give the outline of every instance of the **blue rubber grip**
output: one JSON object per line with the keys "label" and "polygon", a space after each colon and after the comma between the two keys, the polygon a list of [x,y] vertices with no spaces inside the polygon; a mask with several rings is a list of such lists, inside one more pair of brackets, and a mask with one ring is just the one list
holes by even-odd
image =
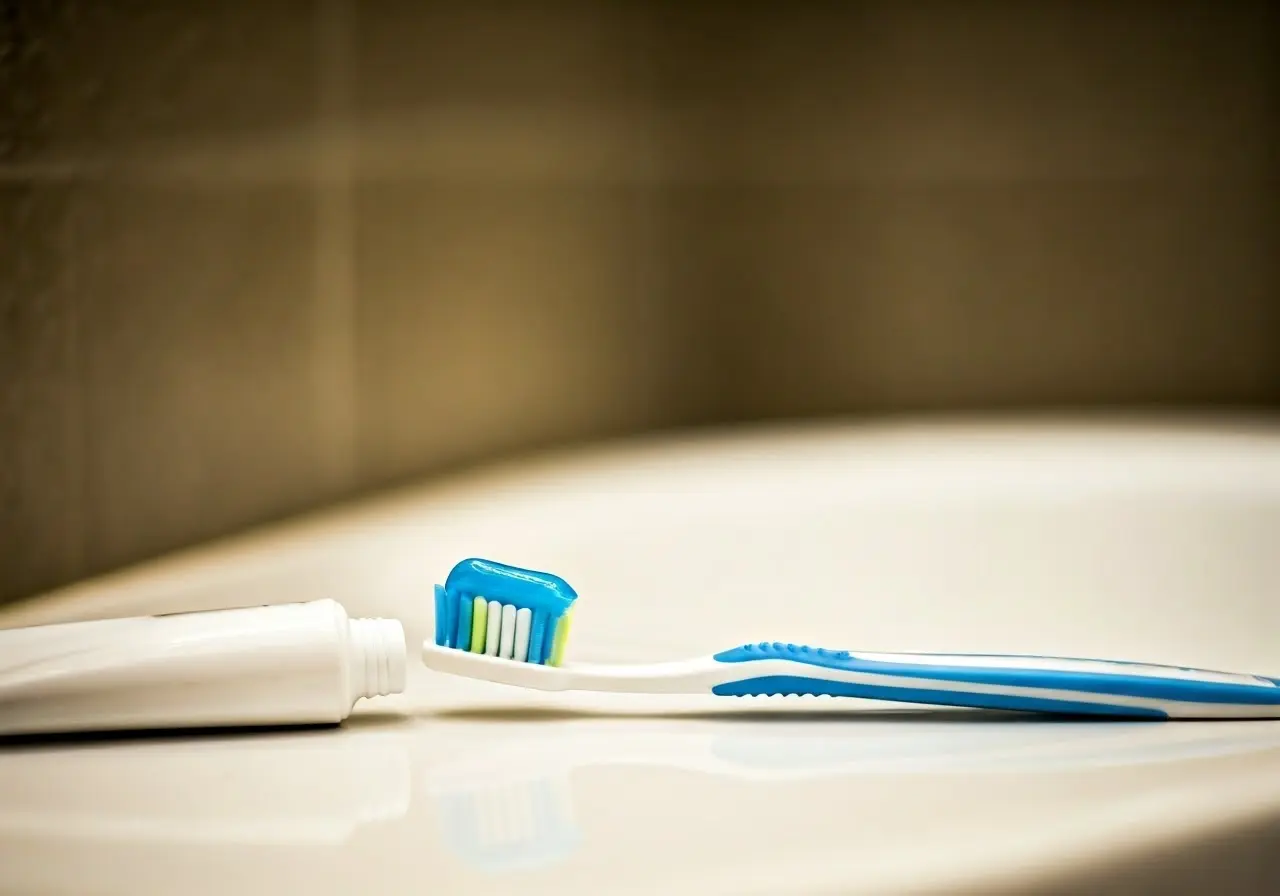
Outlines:
{"label": "blue rubber grip", "polygon": [[[1269,680],[1258,679],[1258,685],[1127,673],[1123,663],[1105,671],[1083,671],[1050,668],[1056,658],[1024,657],[1030,663],[1023,667],[915,663],[863,658],[843,650],[832,650],[779,642],[744,645],[715,655],[717,662],[746,664],[762,660],[785,660],[815,668],[814,676],[800,674],[747,677],[715,686],[714,693],[728,695],[767,694],[824,694],[940,704],[1040,711],[1163,717],[1166,713],[1154,708],[1109,704],[1092,696],[1119,696],[1190,703],[1280,706],[1280,688]],[[926,681],[948,682],[1078,692],[1082,700],[931,689]],[[821,668],[913,679],[902,686],[826,680],[820,673]],[[1036,667],[1035,660],[1044,660],[1044,667]]]}

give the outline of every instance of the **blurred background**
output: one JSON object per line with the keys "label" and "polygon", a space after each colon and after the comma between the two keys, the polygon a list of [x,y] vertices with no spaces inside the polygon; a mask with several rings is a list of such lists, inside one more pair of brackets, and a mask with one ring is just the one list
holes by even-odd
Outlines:
{"label": "blurred background", "polygon": [[407,480],[519,452],[643,432],[822,416],[1108,411],[1275,414],[1280,398],[1280,15],[1272,2],[542,3],[211,0],[0,1],[0,600],[11,600],[183,546]]}

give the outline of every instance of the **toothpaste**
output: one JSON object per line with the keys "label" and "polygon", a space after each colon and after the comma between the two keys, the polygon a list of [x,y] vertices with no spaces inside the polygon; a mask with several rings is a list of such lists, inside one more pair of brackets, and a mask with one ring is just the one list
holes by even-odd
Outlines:
{"label": "toothpaste", "polygon": [[0,630],[0,735],[143,729],[335,724],[347,719],[358,699],[403,692],[406,678],[406,641],[401,623],[392,619],[349,618],[342,605],[330,599],[303,603],[80,622]]}

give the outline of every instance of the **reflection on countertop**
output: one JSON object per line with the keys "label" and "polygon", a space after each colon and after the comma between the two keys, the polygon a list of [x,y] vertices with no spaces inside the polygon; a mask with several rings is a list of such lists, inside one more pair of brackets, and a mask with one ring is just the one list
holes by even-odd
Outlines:
{"label": "reflection on countertop", "polygon": [[[487,875],[522,872],[569,862],[592,835],[592,809],[583,804],[576,773],[594,768],[589,790],[593,806],[603,799],[627,803],[636,784],[624,771],[639,766],[660,774],[728,777],[747,790],[762,786],[782,801],[790,784],[856,776],[883,781],[922,775],[973,778],[1196,762],[1280,750],[1280,723],[1169,724],[1056,721],[962,711],[904,711],[797,714],[741,713],[611,717],[515,708],[446,711],[422,715],[357,717],[344,728],[224,734],[8,741],[0,745],[0,880],[7,892],[124,893],[223,891],[250,868],[257,886],[265,874],[275,887],[342,890],[354,850],[365,861],[382,863],[451,862]],[[415,890],[415,875],[405,867],[403,891]]]}

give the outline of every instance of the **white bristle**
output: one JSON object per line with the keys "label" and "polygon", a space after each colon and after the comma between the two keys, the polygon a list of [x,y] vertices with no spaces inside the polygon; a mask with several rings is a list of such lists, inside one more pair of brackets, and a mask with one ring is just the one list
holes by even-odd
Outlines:
{"label": "white bristle", "polygon": [[484,654],[491,656],[496,656],[499,648],[502,608],[500,602],[492,599],[488,604],[487,628]]}
{"label": "white bristle", "polygon": [[502,608],[500,639],[498,655],[502,658],[512,659],[515,638],[516,606],[507,603]]}
{"label": "white bristle", "polygon": [[532,612],[529,608],[520,608],[516,614],[515,623],[513,659],[524,663],[527,659],[531,628]]}

